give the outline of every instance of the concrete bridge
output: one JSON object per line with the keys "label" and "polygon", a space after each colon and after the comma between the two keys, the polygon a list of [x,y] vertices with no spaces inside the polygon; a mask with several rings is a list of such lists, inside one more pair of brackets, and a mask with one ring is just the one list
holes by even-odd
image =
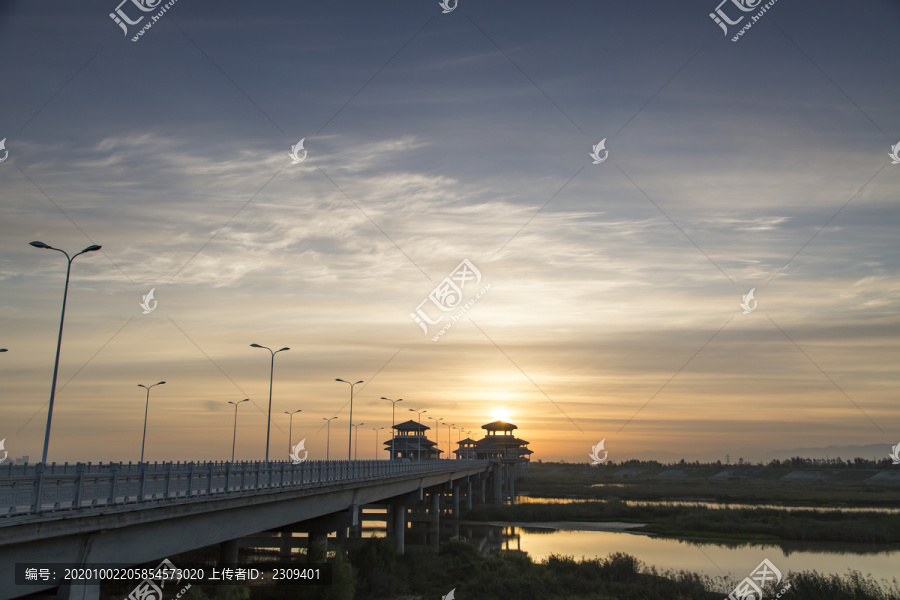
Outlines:
{"label": "concrete bridge", "polygon": [[[221,562],[237,563],[238,540],[265,532],[279,532],[281,554],[287,556],[295,546],[307,544],[310,556],[324,561],[328,534],[334,532],[340,540],[361,527],[361,507],[374,504],[387,507],[388,534],[402,553],[404,549],[409,507],[424,506],[436,534],[442,508],[456,517],[462,504],[500,502],[514,492],[515,465],[485,460],[428,460],[419,462],[393,461],[327,461],[251,463],[74,464],[0,467],[0,600],[5,600],[53,588],[49,585],[15,585],[14,570],[15,563],[65,563],[83,566],[112,563],[138,565],[199,548],[219,545]],[[60,588],[57,597],[81,600],[96,600],[101,592],[98,583]],[[307,538],[293,538],[294,531],[307,532]]]}

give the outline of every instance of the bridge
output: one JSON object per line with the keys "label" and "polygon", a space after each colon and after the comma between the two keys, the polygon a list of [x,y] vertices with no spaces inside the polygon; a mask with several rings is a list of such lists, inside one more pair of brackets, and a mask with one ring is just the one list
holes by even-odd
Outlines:
{"label": "bridge", "polygon": [[[436,534],[442,509],[456,517],[463,502],[470,508],[474,502],[499,502],[514,493],[515,465],[496,460],[346,461],[268,462],[141,463],[21,465],[0,465],[0,600],[5,600],[52,589],[54,585],[15,585],[15,563],[66,563],[72,565],[122,564],[139,565],[199,548],[218,545],[222,563],[237,563],[239,539],[265,532],[280,532],[280,552],[287,557],[295,546],[306,546],[310,557],[324,559],[329,532],[342,539],[362,528],[360,516],[363,506],[376,504],[387,508],[388,533],[399,551],[404,551],[409,509],[415,506],[425,509]],[[100,591],[99,583],[61,587],[56,597],[74,600],[98,600]],[[293,531],[307,532],[306,538],[294,538]]]}

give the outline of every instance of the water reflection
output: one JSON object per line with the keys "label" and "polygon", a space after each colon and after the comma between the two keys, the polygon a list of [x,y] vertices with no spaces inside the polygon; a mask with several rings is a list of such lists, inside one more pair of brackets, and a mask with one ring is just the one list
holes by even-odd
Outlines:
{"label": "water reflection", "polygon": [[[723,503],[710,500],[655,500],[651,501],[637,500],[615,500],[630,506],[670,506],[703,507],[714,509],[745,509],[760,508],[790,511],[810,511],[823,513],[834,512],[850,512],[854,513],[873,512],[887,514],[900,514],[900,508],[876,507],[831,507],[809,506],[788,506],[769,504]],[[545,504],[554,503],[567,504],[587,502],[602,502],[608,499],[579,497],[565,498],[548,498],[524,496],[518,495],[516,502],[522,504]],[[622,485],[620,484],[605,484],[609,485]]]}

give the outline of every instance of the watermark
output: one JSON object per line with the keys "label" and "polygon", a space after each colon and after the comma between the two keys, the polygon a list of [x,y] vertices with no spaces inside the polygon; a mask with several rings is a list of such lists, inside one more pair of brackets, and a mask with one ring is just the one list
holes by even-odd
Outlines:
{"label": "watermark", "polygon": [[[592,153],[589,153],[589,155],[593,160],[593,164],[599,164],[605,161],[608,157],[609,153],[605,147],[606,137],[597,144],[592,146]],[[599,155],[600,151],[605,152],[601,159]]]}
{"label": "watermark", "polygon": [[442,0],[439,4],[443,10],[441,14],[446,14],[451,12],[456,9],[458,4],[458,0],[452,0],[452,5],[450,4],[450,0]]}
{"label": "watermark", "polygon": [[470,288],[478,285],[482,279],[482,274],[468,259],[464,259],[454,270],[449,277],[443,279],[438,285],[416,308],[416,312],[410,313],[410,317],[421,327],[425,335],[429,335],[427,325],[439,325],[444,319],[445,315],[439,315],[433,319],[423,310],[423,305],[430,301],[441,311],[450,312],[459,309],[455,314],[449,316],[449,321],[432,337],[432,341],[436,341],[473,306],[490,288],[490,283],[483,287],[462,305],[464,290],[467,284],[473,284]]}
{"label": "watermark", "polygon": [[[142,296],[142,302],[138,304],[143,308],[143,314],[149,314],[154,311],[158,304],[154,297],[155,288],[152,288],[147,294]],[[152,307],[150,304],[152,301]]]}
{"label": "watermark", "polygon": [[[181,573],[179,569],[176,569],[173,563],[167,559],[163,559],[153,572],[151,577],[146,578],[137,585],[124,600],[163,600],[163,589],[167,582],[177,585],[181,580]],[[191,584],[189,583],[173,597],[179,599],[185,592],[191,588]]]}
{"label": "watermark", "polygon": [[442,596],[442,600],[454,600],[455,598],[455,589],[457,588],[453,588],[447,595]]}
{"label": "watermark", "polygon": [[[122,7],[130,2],[135,8],[144,13],[148,13],[158,9],[160,10],[154,15],[150,15],[150,20],[143,25],[131,39],[132,42],[137,42],[142,35],[148,30],[174,5],[177,0],[171,0],[160,7],[162,0],[122,0],[113,12],[109,14],[110,18],[122,29],[125,36],[129,36],[129,26],[136,26],[144,20],[146,15],[142,15],[133,20]],[[132,14],[141,14],[135,13],[132,10]]]}
{"label": "watermark", "polygon": [[[891,152],[889,155],[892,160],[892,164],[900,164],[900,141],[897,144],[891,147]],[[3,147],[3,142],[6,140],[0,141],[0,149],[4,148]],[[4,157],[0,162],[6,158]]]}
{"label": "watermark", "polygon": [[[7,149],[6,151],[5,144],[6,138],[3,138],[0,142],[0,150],[4,151],[3,152],[3,156],[0,159],[0,163],[4,162],[8,157],[9,153]],[[900,147],[900,144],[898,144],[898,147]]]}
{"label": "watermark", "polygon": [[[0,458],[0,464],[1,464],[7,460],[8,456],[8,452],[5,448],[5,444],[6,438],[0,440],[0,451],[2,451],[2,458]],[[897,446],[900,447],[900,445]]]}
{"label": "watermark", "polygon": [[[731,38],[731,42],[737,42],[743,34],[753,26],[762,16],[766,12],[774,5],[777,0],[770,0],[759,8],[763,0],[722,0],[713,12],[709,14],[710,18],[723,30],[724,35],[729,36],[729,26],[734,26],[744,21],[746,15],[742,15],[735,19],[731,19],[729,15],[724,11],[722,7],[729,2],[741,12],[746,13],[753,11],[760,8],[757,14],[750,16],[750,20]],[[739,15],[740,13],[733,13],[732,14]]]}
{"label": "watermark", "polygon": [[[304,148],[303,143],[304,145],[305,138],[302,138],[297,144],[292,146],[289,155],[292,160],[292,164],[298,164],[304,161],[307,157],[307,152]],[[301,158],[297,152],[301,150],[304,152]]]}
{"label": "watermark", "polygon": [[[775,585],[780,584],[782,580],[782,574],[768,559],[764,559],[754,570],[751,574],[737,585],[735,589],[731,592],[726,600],[761,600],[763,597],[763,588],[770,581],[774,581]],[[783,589],[776,594],[775,598],[780,598],[786,591],[790,589],[790,583],[787,583]]]}
{"label": "watermark", "polygon": [[[744,309],[742,314],[748,314],[754,311],[758,305],[758,301],[754,299],[755,288],[752,288],[748,294],[742,296],[742,302],[738,304]],[[752,307],[750,304],[752,301]]]}
{"label": "watermark", "polygon": [[[892,460],[892,465],[900,465],[900,443],[896,444],[898,445],[892,447],[892,453],[889,455]],[[0,441],[0,449],[2,449],[2,441]],[[2,460],[0,460],[0,463],[2,463]]]}
{"label": "watermark", "polygon": [[[293,464],[299,464],[306,460],[308,452],[305,448],[305,438],[296,445],[292,447],[290,452],[289,457]],[[304,451],[304,454],[302,458],[298,455],[300,451]]]}
{"label": "watermark", "polygon": [[[602,464],[606,460],[608,455],[608,451],[606,451],[604,446],[605,442],[605,438],[596,445],[591,448],[592,452],[588,455],[592,460],[592,466]],[[604,453],[603,458],[599,457],[599,452],[603,451]]]}

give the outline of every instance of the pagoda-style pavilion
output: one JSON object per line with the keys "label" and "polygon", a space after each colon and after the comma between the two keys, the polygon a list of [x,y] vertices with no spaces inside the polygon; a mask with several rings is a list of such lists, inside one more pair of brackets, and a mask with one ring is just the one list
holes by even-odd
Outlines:
{"label": "pagoda-style pavilion", "polygon": [[391,457],[390,459],[427,460],[440,458],[441,450],[435,447],[435,442],[430,441],[424,434],[430,428],[414,421],[410,420],[396,425],[392,428],[397,432],[393,438],[384,442],[385,449]]}
{"label": "pagoda-style pavilion", "polygon": [[530,455],[534,453],[527,447],[528,441],[515,437],[512,432],[517,429],[517,425],[501,421],[496,421],[482,426],[486,433],[483,439],[476,441],[468,438],[459,442],[459,449],[454,451],[458,458],[468,458],[483,459],[519,463],[524,467],[530,460]]}

